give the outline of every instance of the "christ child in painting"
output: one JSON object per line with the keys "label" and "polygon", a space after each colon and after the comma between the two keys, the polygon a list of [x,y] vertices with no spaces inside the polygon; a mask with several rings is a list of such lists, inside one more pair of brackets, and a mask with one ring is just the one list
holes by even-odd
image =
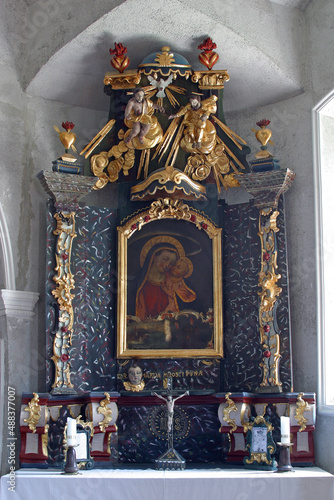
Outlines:
{"label": "christ child in painting", "polygon": [[176,295],[184,302],[193,302],[196,298],[196,293],[185,284],[184,279],[190,276],[193,270],[193,266],[190,260],[186,257],[182,257],[175,262],[165,276],[165,280],[162,286],[162,288],[167,294],[169,298],[168,304],[164,312],[166,313],[179,311]]}

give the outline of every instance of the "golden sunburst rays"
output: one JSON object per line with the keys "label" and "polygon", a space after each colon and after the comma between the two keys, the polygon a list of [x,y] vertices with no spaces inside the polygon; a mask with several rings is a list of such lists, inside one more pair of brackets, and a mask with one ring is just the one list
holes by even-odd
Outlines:
{"label": "golden sunburst rays", "polygon": [[[238,135],[228,127],[216,117],[212,115],[211,117],[217,124],[226,134],[241,151],[242,149],[242,144],[246,145],[247,143]],[[244,170],[245,167],[234,154],[221,139],[217,136],[217,142],[224,145],[224,147],[227,153],[240,168]],[[239,173],[238,169],[235,166],[233,162],[231,162],[231,166],[236,173]]]}
{"label": "golden sunburst rays", "polygon": [[241,151],[243,147],[239,144],[241,143],[245,145],[248,144],[244,140],[228,127],[216,117],[212,114],[212,118],[218,125],[228,136]]}
{"label": "golden sunburst rays", "polygon": [[165,166],[169,166],[167,165],[173,166],[176,160],[178,151],[180,146],[180,142],[182,138],[183,134],[184,127],[183,123],[182,123],[178,131],[174,141],[172,145],[171,149],[166,161]]}
{"label": "golden sunburst rays", "polygon": [[177,106],[181,106],[180,105],[178,101],[174,96],[171,91],[172,91],[176,93],[184,95],[186,91],[184,90],[186,89],[177,86],[171,85],[170,84],[169,88],[166,88],[165,91],[167,97],[169,101],[174,108]]}
{"label": "golden sunburst rays", "polygon": [[159,161],[160,162],[162,157],[166,152],[173,138],[178,126],[181,119],[181,117],[177,117],[172,120],[172,121],[165,133],[161,142],[157,147],[153,157],[152,160],[156,158],[157,154],[158,155],[160,156]]}
{"label": "golden sunburst rays", "polygon": [[138,169],[137,176],[137,180],[139,179],[143,168],[144,166],[144,179],[146,179],[148,175],[148,171],[150,159],[150,149],[144,149],[141,154]]}
{"label": "golden sunburst rays", "polygon": [[80,155],[83,155],[83,153],[87,153],[85,155],[85,159],[89,158],[88,157],[93,151],[100,143],[109,132],[115,124],[116,120],[112,119],[106,124],[90,142],[80,153]]}
{"label": "golden sunburst rays", "polygon": [[[164,91],[167,98],[173,108],[180,105],[178,101],[175,97],[172,92],[183,95],[186,93],[186,89],[173,85],[169,85],[168,88],[165,88]],[[142,87],[145,92],[145,96],[150,99],[157,93],[159,89],[151,85],[143,87]],[[158,96],[157,101],[158,106],[163,106],[163,97],[159,97]]]}
{"label": "golden sunburst rays", "polygon": [[[226,145],[221,138],[217,136],[217,143],[223,145],[226,152],[234,161],[238,165],[239,165],[241,169],[245,169],[245,167],[238,159],[234,154]],[[230,162],[232,168],[235,172],[236,173],[240,173],[238,169],[236,167],[233,162]]]}

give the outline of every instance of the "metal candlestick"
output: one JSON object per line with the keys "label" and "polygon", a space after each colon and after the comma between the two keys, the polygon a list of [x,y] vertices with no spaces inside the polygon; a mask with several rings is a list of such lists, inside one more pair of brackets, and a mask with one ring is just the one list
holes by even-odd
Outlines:
{"label": "metal candlestick", "polygon": [[78,474],[78,469],[76,461],[76,454],[75,447],[73,446],[68,446],[67,448],[66,461],[64,469],[64,473],[69,474]]}
{"label": "metal candlestick", "polygon": [[280,446],[280,450],[279,459],[277,470],[276,472],[289,472],[293,471],[290,460],[290,446],[292,446],[292,443],[284,443],[278,442],[277,445]]}

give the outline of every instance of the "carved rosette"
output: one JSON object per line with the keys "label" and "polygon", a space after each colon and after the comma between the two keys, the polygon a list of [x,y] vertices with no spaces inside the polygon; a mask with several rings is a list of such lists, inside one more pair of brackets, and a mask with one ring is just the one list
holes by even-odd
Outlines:
{"label": "carved rosette", "polygon": [[73,240],[76,236],[75,229],[75,212],[57,212],[54,216],[57,222],[57,226],[53,233],[58,236],[56,246],[56,274],[53,278],[56,284],[56,289],[52,291],[52,295],[57,299],[59,313],[57,330],[55,332],[53,344],[53,353],[52,360],[55,366],[55,379],[52,386],[55,393],[68,392],[73,393],[72,389],[73,385],[70,380],[70,368],[71,366],[69,353],[72,341],[73,326],[74,316],[72,303],[74,296],[71,292],[75,287],[74,282],[74,278],[70,268],[71,262],[71,253]]}
{"label": "carved rosette", "polygon": [[260,299],[259,317],[260,329],[260,338],[263,349],[263,358],[260,364],[263,371],[263,379],[260,385],[265,388],[272,387],[272,391],[275,387],[277,392],[281,392],[281,384],[279,375],[280,347],[280,341],[279,332],[276,320],[276,312],[277,300],[282,290],[277,284],[278,280],[282,277],[277,272],[277,233],[279,229],[276,222],[279,214],[278,210],[264,209],[259,212],[259,234],[261,242],[261,270],[259,274],[259,285],[262,289],[259,293]]}

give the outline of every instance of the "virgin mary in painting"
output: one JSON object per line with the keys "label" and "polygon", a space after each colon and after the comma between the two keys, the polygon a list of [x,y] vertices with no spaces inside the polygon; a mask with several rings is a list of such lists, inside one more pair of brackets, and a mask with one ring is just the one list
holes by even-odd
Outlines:
{"label": "virgin mary in painting", "polygon": [[172,237],[168,236],[157,236],[149,240],[144,246],[141,252],[140,259],[140,264],[143,270],[141,276],[136,296],[136,315],[140,320],[145,321],[148,319],[155,318],[161,315],[179,311],[177,296],[184,302],[193,302],[196,298],[196,293],[185,284],[184,279],[190,275],[192,271],[192,263],[186,256],[183,248],[179,241]]}
{"label": "virgin mary in painting", "polygon": [[[221,329],[221,308],[220,279],[221,273],[220,262],[220,229],[216,229],[209,220],[202,218],[197,213],[193,215],[194,221],[165,217],[153,219],[152,213],[145,216],[139,215],[136,225],[133,218],[119,229],[120,233],[119,247],[121,256],[119,266],[118,333],[118,357],[134,356],[152,358],[157,358],[166,356],[179,357],[218,355],[222,352],[220,339]],[[220,315],[214,314],[214,304]]]}

